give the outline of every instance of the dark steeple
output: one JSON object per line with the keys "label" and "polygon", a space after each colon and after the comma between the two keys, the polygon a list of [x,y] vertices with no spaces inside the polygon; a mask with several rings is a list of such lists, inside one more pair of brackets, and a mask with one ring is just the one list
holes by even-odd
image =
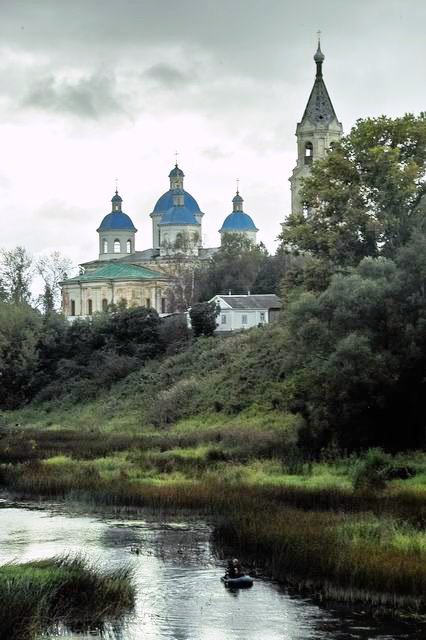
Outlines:
{"label": "dark steeple", "polygon": [[337,117],[323,79],[322,71],[322,67],[325,57],[321,50],[319,37],[318,39],[318,47],[314,56],[314,60],[316,64],[316,75],[314,84],[306,107],[301,122],[302,124],[306,119],[316,126],[329,124],[333,119],[337,121]]}

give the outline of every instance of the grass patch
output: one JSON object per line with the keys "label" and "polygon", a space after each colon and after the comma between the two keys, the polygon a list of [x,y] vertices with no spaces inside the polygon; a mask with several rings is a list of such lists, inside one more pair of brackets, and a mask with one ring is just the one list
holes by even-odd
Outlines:
{"label": "grass patch", "polygon": [[0,638],[21,640],[31,640],[59,623],[63,623],[75,630],[83,630],[91,626],[102,626],[107,621],[116,619],[133,609],[135,598],[135,591],[130,570],[125,568],[102,572],[79,557],[72,558],[67,556],[21,564],[7,564],[0,567]]}

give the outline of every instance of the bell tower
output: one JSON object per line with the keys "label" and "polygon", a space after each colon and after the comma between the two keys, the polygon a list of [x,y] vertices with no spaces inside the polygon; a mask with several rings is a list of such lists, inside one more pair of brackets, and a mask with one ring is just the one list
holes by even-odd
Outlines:
{"label": "bell tower", "polygon": [[296,165],[290,178],[291,188],[291,213],[301,213],[303,209],[300,197],[301,179],[308,176],[314,161],[325,157],[327,151],[333,143],[339,141],[343,133],[342,125],[338,120],[323,78],[322,67],[325,57],[321,50],[320,41],[318,36],[318,46],[314,58],[316,65],[316,74],[314,84],[301,121],[297,125],[296,131],[298,155]]}

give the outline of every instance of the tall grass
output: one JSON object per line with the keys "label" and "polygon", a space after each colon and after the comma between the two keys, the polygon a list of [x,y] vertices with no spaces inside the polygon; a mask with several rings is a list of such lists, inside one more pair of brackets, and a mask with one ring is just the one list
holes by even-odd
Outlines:
{"label": "tall grass", "polygon": [[117,618],[133,609],[135,598],[135,591],[130,570],[125,568],[102,572],[79,557],[59,557],[53,559],[30,562],[25,564],[7,564],[0,567],[0,640],[30,640],[60,622],[74,628],[84,629],[89,626],[102,625],[108,620]]}

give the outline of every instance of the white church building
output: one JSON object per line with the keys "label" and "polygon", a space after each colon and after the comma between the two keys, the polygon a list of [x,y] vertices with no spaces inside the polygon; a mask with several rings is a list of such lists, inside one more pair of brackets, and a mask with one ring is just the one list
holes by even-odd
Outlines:
{"label": "white church building", "polygon": [[[184,172],[176,163],[169,174],[169,189],[159,197],[150,215],[152,223],[152,247],[141,251],[136,249],[136,239],[137,229],[129,215],[122,210],[122,199],[117,190],[112,199],[112,209],[102,219],[98,229],[98,257],[80,265],[80,274],[61,283],[64,314],[70,319],[90,316],[96,312],[106,311],[118,304],[153,307],[161,314],[167,311],[167,292],[176,276],[175,265],[183,259],[189,262],[209,260],[219,248],[202,247],[202,222],[205,214],[194,197],[184,187]],[[303,213],[300,191],[303,178],[309,175],[313,161],[324,157],[331,145],[342,137],[342,126],[337,117],[323,79],[322,66],[325,58],[319,43],[314,57],[316,72],[314,84],[301,120],[296,127],[297,147],[297,163],[290,178],[291,188],[291,209],[293,213]],[[258,230],[252,218],[243,208],[244,201],[238,190],[232,201],[232,211],[224,220],[219,230],[222,241],[227,234],[241,234],[255,242]],[[255,324],[263,322],[256,312]],[[258,311],[266,314],[268,309]]]}

